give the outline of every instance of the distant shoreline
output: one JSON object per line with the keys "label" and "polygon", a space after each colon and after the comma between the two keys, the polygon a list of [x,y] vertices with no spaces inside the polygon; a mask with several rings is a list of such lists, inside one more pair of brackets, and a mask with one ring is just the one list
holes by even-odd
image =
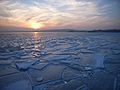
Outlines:
{"label": "distant shoreline", "polygon": [[15,30],[11,31],[6,31],[8,30],[2,31],[4,30],[0,31],[1,32],[120,32],[120,30],[116,29],[108,30],[80,30],[66,29],[57,29],[55,30],[37,30],[25,31],[27,30],[23,31],[24,30],[18,31]]}

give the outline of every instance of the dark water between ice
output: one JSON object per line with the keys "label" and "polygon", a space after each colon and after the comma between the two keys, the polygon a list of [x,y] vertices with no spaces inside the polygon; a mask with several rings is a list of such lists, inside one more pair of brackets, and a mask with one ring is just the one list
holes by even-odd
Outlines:
{"label": "dark water between ice", "polygon": [[[42,63],[52,63],[56,64],[61,65],[61,64],[72,68],[72,69],[79,70],[81,66],[83,68],[84,68],[81,74],[86,75],[88,75],[88,71],[94,72],[96,79],[99,80],[102,78],[105,79],[106,77],[104,73],[101,74],[101,72],[109,73],[113,73],[113,77],[109,76],[107,76],[111,79],[101,82],[105,83],[110,80],[113,80],[112,84],[111,83],[109,84],[108,82],[108,86],[103,86],[105,90],[106,88],[108,89],[115,90],[119,89],[120,80],[117,78],[120,77],[120,33],[107,33],[101,32],[103,33],[97,32],[92,33],[82,32],[1,32],[0,35],[0,65],[5,64],[10,64],[14,62],[20,61],[39,60],[41,64]],[[90,77],[89,80],[91,84],[88,83],[87,86],[79,87],[76,88],[78,89],[72,89],[68,87],[69,89],[74,90],[97,90],[96,88],[97,86],[92,85],[98,82],[93,78],[93,82]],[[98,73],[97,72],[93,70],[95,70],[103,70]],[[66,90],[67,85],[62,87]],[[101,89],[102,88],[100,82],[99,85]],[[113,86],[109,88],[109,85],[112,85],[114,85]],[[60,84],[58,87],[61,88]],[[75,84],[71,84],[69,85],[73,85]],[[102,76],[103,74],[103,77],[99,77]],[[56,71],[55,67],[54,68]],[[59,89],[62,90],[64,89]]]}

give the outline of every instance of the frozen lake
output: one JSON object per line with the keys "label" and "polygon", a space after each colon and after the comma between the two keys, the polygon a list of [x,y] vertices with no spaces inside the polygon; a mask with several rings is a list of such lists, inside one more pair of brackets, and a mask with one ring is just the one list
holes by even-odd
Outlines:
{"label": "frozen lake", "polygon": [[120,90],[120,33],[116,33],[94,32],[6,32],[1,32],[0,35],[0,90]]}

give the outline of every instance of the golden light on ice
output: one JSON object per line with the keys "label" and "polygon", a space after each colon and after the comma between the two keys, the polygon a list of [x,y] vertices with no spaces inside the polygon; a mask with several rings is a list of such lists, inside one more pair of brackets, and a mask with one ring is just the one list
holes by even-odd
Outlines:
{"label": "golden light on ice", "polygon": [[34,32],[35,36],[37,36],[37,33],[39,32]]}
{"label": "golden light on ice", "polygon": [[38,36],[38,32],[33,32],[34,42],[35,43],[34,46],[35,49],[38,49],[39,46],[38,41],[39,43]]}

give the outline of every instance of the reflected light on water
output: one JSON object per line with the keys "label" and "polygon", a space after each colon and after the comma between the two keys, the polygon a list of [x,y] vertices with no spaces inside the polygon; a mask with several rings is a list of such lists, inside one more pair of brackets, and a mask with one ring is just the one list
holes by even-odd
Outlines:
{"label": "reflected light on water", "polygon": [[34,42],[34,48],[37,49],[38,49],[39,45],[38,47],[39,44],[38,43],[38,32],[33,32]]}
{"label": "reflected light on water", "polygon": [[37,36],[38,32],[34,32],[34,35]]}

